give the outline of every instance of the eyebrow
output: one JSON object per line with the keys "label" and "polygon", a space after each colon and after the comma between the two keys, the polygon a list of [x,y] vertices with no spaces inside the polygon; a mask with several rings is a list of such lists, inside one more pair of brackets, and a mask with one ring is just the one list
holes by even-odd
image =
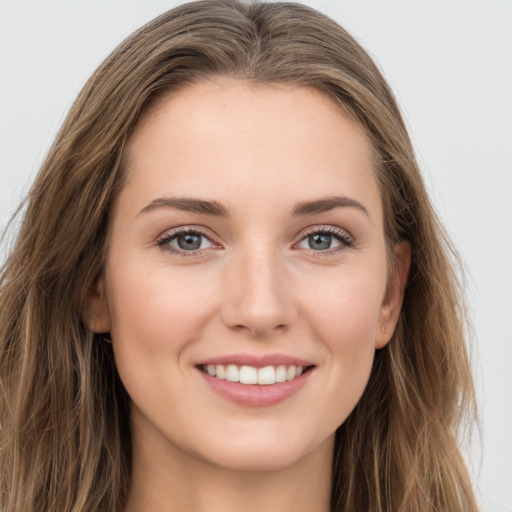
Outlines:
{"label": "eyebrow", "polygon": [[161,197],[150,202],[137,214],[140,215],[153,211],[160,208],[170,208],[189,212],[222,217],[229,217],[230,215],[226,207],[216,201],[204,200],[192,198],[174,197]]}
{"label": "eyebrow", "polygon": [[[226,207],[220,203],[214,200],[204,200],[195,198],[175,197],[161,197],[151,201],[144,207],[140,211],[137,216],[153,211],[160,208],[168,208],[195,213],[226,218],[230,217],[230,213]],[[356,208],[370,218],[368,211],[361,203],[347,196],[332,196],[311,201],[300,202],[292,209],[291,214],[292,217],[311,215],[322,213],[338,208]]]}
{"label": "eyebrow", "polygon": [[323,213],[338,208],[346,208],[348,207],[357,209],[364,213],[369,219],[370,217],[368,211],[361,203],[356,200],[346,196],[330,196],[332,197],[323,198],[318,200],[302,202],[297,204],[292,211],[291,216],[302,216]]}

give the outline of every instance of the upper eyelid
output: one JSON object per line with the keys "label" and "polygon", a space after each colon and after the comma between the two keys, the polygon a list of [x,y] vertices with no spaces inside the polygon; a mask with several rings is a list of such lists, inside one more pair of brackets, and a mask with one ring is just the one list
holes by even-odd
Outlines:
{"label": "upper eyelid", "polygon": [[339,236],[343,238],[344,237],[350,239],[353,243],[354,238],[348,230],[334,226],[330,225],[316,225],[304,229],[299,235],[301,240],[313,233],[326,233]]}
{"label": "upper eyelid", "polygon": [[173,228],[167,229],[157,236],[157,241],[164,239],[173,237],[180,234],[187,233],[196,233],[200,234],[208,239],[213,242],[216,237],[211,232],[209,229],[194,225],[186,225]]}
{"label": "upper eyelid", "polygon": [[[217,240],[218,237],[211,233],[211,230],[197,225],[185,225],[169,229],[165,231],[157,237],[157,245],[179,235],[185,233],[197,233],[203,236],[217,246],[222,245]],[[327,233],[344,239],[348,239],[351,243],[355,243],[355,240],[351,233],[346,229],[331,225],[313,225],[303,229],[296,237],[296,240],[293,244],[294,246],[305,238],[314,233]]]}
{"label": "upper eyelid", "polygon": [[[178,233],[189,232],[197,232],[207,237],[214,236],[216,235],[210,235],[211,230],[202,226],[196,225],[184,225],[173,228],[170,228],[162,232],[163,233],[156,238],[161,238],[168,235],[174,235]],[[343,233],[352,238],[352,236],[348,230],[330,225],[313,225],[302,229],[297,236],[301,236],[303,237],[315,232]]]}

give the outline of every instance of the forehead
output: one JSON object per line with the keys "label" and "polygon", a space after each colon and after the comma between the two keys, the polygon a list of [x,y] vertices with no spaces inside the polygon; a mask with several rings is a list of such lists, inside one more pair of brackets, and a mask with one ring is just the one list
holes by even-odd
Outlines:
{"label": "forehead", "polygon": [[371,202],[380,201],[375,179],[372,148],[361,126],[347,115],[343,108],[328,96],[312,88],[283,85],[255,85],[240,80],[219,79],[200,82],[163,96],[143,115],[127,144],[123,158],[128,188],[149,200],[157,193],[186,196],[225,196],[227,202],[247,195],[265,197],[269,201],[278,197],[282,202],[298,200],[297,195],[320,196],[340,194],[356,195]]}

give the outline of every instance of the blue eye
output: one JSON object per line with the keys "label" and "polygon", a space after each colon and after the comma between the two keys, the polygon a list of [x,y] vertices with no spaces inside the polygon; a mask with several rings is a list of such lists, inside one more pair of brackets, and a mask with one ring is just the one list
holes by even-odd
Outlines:
{"label": "blue eye", "polygon": [[297,246],[302,249],[308,249],[319,252],[324,252],[332,250],[338,250],[352,245],[353,243],[349,235],[341,231],[333,231],[331,227],[330,229],[319,229],[309,234],[302,239]]}
{"label": "blue eye", "polygon": [[326,250],[331,248],[334,240],[332,235],[327,234],[323,233],[316,233],[307,237],[307,241],[310,248],[316,250]]}
{"label": "blue eye", "polygon": [[193,252],[212,247],[214,245],[207,236],[196,230],[185,230],[166,235],[158,241],[158,246],[164,250],[167,250],[171,252],[181,253],[186,252]]}

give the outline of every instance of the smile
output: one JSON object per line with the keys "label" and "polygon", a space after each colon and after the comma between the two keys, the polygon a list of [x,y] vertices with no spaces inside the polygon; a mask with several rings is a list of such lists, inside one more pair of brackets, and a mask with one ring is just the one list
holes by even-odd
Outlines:
{"label": "smile", "polygon": [[246,365],[239,366],[235,364],[221,365],[208,364],[199,366],[201,370],[211,376],[226,381],[248,385],[271,385],[293,380],[303,374],[309,367],[290,365],[281,365],[273,366],[271,365],[259,368]]}
{"label": "smile", "polygon": [[288,399],[298,393],[313,378],[318,366],[309,361],[286,355],[272,354],[255,356],[246,354],[231,354],[202,361],[195,365],[198,375],[216,395],[240,405],[255,407],[266,407]]}

